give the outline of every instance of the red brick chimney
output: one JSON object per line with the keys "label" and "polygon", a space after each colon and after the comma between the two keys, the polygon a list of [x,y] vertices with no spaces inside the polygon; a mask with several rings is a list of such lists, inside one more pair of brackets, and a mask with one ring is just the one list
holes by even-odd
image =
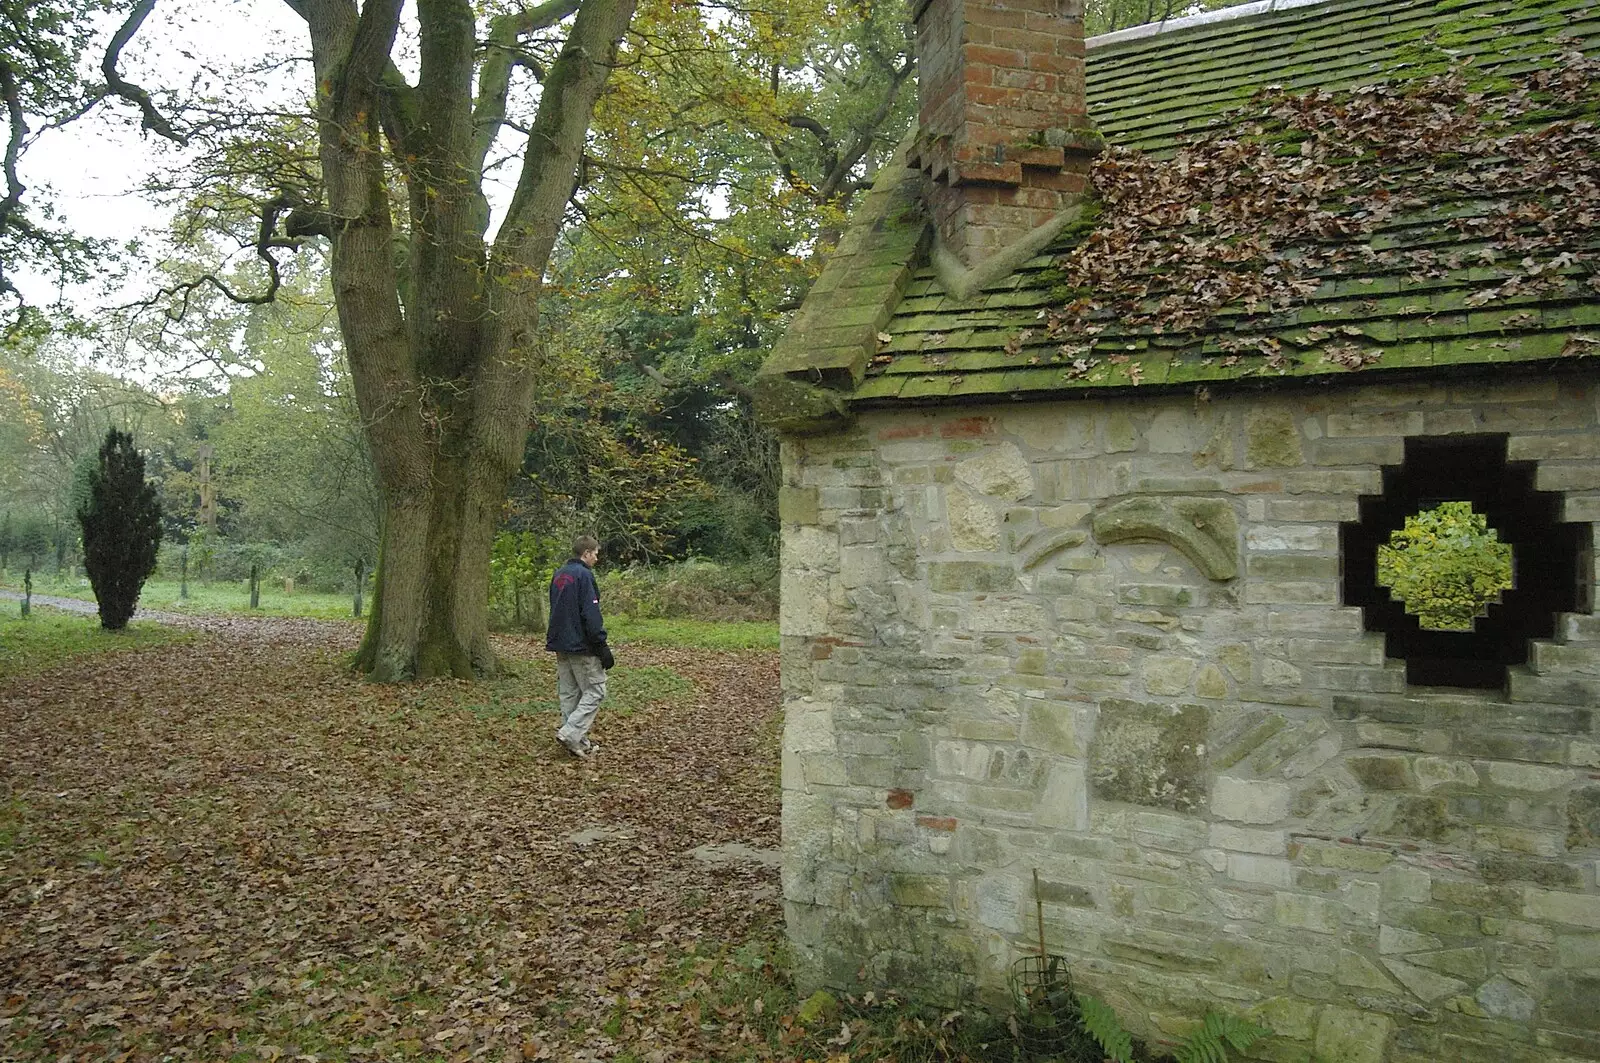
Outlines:
{"label": "red brick chimney", "polygon": [[1087,189],[1089,165],[1102,144],[1089,119],[1085,102],[1083,0],[913,0],[919,67],[919,130],[911,160],[929,176],[927,200],[942,245],[972,267],[1051,219]]}

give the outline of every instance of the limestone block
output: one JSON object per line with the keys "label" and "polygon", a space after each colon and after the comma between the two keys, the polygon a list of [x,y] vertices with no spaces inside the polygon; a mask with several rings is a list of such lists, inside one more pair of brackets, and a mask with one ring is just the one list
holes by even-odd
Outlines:
{"label": "limestone block", "polygon": [[1436,972],[1474,981],[1484,978],[1488,971],[1483,948],[1469,947],[1408,955],[1408,962]]}
{"label": "limestone block", "polygon": [[1126,413],[1116,412],[1108,416],[1105,432],[1105,450],[1112,453],[1131,451],[1138,447],[1138,432],[1131,418]]}
{"label": "limestone block", "polygon": [[1348,757],[1345,761],[1345,766],[1363,786],[1370,790],[1405,790],[1417,788],[1417,780],[1411,769],[1410,759],[1402,755],[1365,755]]}
{"label": "limestone block", "polygon": [[953,487],[946,493],[947,530],[954,548],[961,551],[986,552],[998,549],[1001,539],[1000,519],[992,507],[980,500],[974,499],[964,489]]}
{"label": "limestone block", "polygon": [[1394,957],[1383,957],[1382,963],[1410,993],[1426,1003],[1431,1003],[1442,998],[1460,994],[1468,988],[1466,982],[1414,966]]}
{"label": "limestone block", "polygon": [[1274,921],[1281,926],[1308,930],[1319,933],[1335,933],[1339,927],[1339,906],[1324,898],[1299,893],[1281,892],[1274,896]]}
{"label": "limestone block", "polygon": [[[1182,853],[1194,852],[1207,842],[1207,824],[1194,816],[1153,812],[1139,812],[1133,818],[1133,841],[1145,849],[1167,850]],[[1164,862],[1164,866],[1180,868],[1187,866],[1180,860],[1175,860],[1160,853],[1146,852],[1145,859],[1152,863]]]}
{"label": "limestone block", "polygon": [[1251,677],[1252,652],[1248,645],[1241,643],[1231,643],[1222,646],[1218,652],[1218,660],[1228,671],[1235,681],[1241,682],[1248,681]]}
{"label": "limestone block", "polygon": [[1041,698],[1028,698],[1025,702],[1025,714],[1022,735],[1023,744],[1031,748],[1074,758],[1082,756],[1083,744],[1079,736],[1076,715],[1076,707],[1073,703]]}
{"label": "limestone block", "polygon": [[1324,1008],[1317,1025],[1313,1048],[1312,1063],[1383,1063],[1394,1020],[1382,1015],[1331,1005]]}
{"label": "limestone block", "polygon": [[1301,436],[1290,411],[1255,408],[1247,413],[1245,426],[1246,459],[1250,467],[1291,467],[1305,464]]}
{"label": "limestone block", "polygon": [[1340,889],[1346,911],[1352,919],[1372,926],[1378,923],[1381,907],[1381,890],[1376,882],[1353,880],[1345,883]]}
{"label": "limestone block", "polygon": [[784,524],[815,525],[819,521],[819,493],[816,487],[804,487],[782,486],[779,492],[779,509],[780,519]]}
{"label": "limestone block", "polygon": [[1568,968],[1591,968],[1600,969],[1600,934],[1575,935],[1563,934],[1556,937],[1557,958],[1560,966]]}
{"label": "limestone block", "polygon": [[973,592],[1002,592],[1014,589],[1017,584],[1016,573],[1010,564],[969,561],[930,562],[928,567],[929,585],[933,591],[944,593]]}
{"label": "limestone block", "polygon": [[1318,551],[1335,556],[1338,548],[1338,532],[1332,525],[1316,524],[1258,524],[1249,527],[1245,534],[1246,549],[1253,551]]}
{"label": "limestone block", "polygon": [[1378,947],[1380,954],[1391,955],[1436,950],[1442,947],[1442,940],[1435,936],[1388,925],[1380,926]]}
{"label": "limestone block", "polygon": [[1291,790],[1286,783],[1274,780],[1255,780],[1223,776],[1218,776],[1211,797],[1211,810],[1219,818],[1254,824],[1276,824],[1288,816]]}
{"label": "limestone block", "polygon": [[787,568],[781,574],[779,621],[779,628],[784,636],[815,636],[828,633],[828,610],[829,576],[818,574],[809,574]]}
{"label": "limestone block", "polygon": [[995,596],[981,599],[970,603],[965,612],[965,630],[977,632],[1016,632],[1041,633],[1049,629],[1048,617],[1043,607],[1027,599]]}
{"label": "limestone block", "polygon": [[807,699],[799,699],[788,702],[785,708],[784,749],[788,751],[801,752],[822,752],[834,750],[835,740],[832,704]]}
{"label": "limestone block", "polygon": [[890,875],[890,895],[894,904],[906,907],[944,908],[950,906],[950,881],[946,876],[900,873]]}
{"label": "limestone block", "polygon": [[1350,987],[1393,992],[1396,988],[1393,980],[1380,968],[1358,953],[1350,950],[1341,950],[1333,978],[1338,984]]}
{"label": "limestone block", "polygon": [[955,468],[955,477],[957,481],[970,487],[977,493],[1010,502],[1019,501],[1034,493],[1034,482],[1031,468],[1019,449],[1013,444],[1008,442],[988,447],[980,453],[957,464]]}
{"label": "limestone block", "polygon": [[1282,830],[1263,830],[1238,827],[1228,824],[1212,823],[1209,830],[1209,840],[1211,845],[1230,851],[1282,856],[1287,852],[1287,832]]}
{"label": "limestone block", "polygon": [[1474,999],[1488,1016],[1517,1022],[1526,1022],[1532,1019],[1536,1008],[1536,1002],[1533,997],[1500,975],[1481,985]]}
{"label": "limestone block", "polygon": [[1097,452],[1094,437],[1094,423],[1092,415],[1062,406],[1031,406],[1008,414],[1006,427],[1031,448],[1052,453],[1079,456],[1091,456]]}
{"label": "limestone block", "polygon": [[1491,785],[1507,789],[1534,792],[1544,792],[1564,787],[1573,781],[1574,774],[1569,771],[1529,764],[1513,763],[1491,763],[1488,768],[1488,777]]}
{"label": "limestone block", "polygon": [[1383,901],[1386,906],[1396,902],[1407,903],[1426,903],[1431,900],[1432,880],[1428,873],[1418,868],[1401,865],[1393,865],[1384,870],[1379,881],[1383,892]]}
{"label": "limestone block", "polygon": [[1590,785],[1575,790],[1568,797],[1567,813],[1568,819],[1566,842],[1569,849],[1575,850],[1600,848],[1600,786]]}
{"label": "limestone block", "polygon": [[1382,490],[1382,481],[1380,471],[1375,468],[1370,470],[1312,470],[1287,472],[1282,477],[1284,490],[1291,494],[1321,494],[1343,496],[1362,494],[1379,494]]}
{"label": "limestone block", "polygon": [[1079,524],[1093,509],[1092,505],[1085,503],[1068,503],[1040,512],[1038,518],[1043,526],[1051,528],[1070,528]]}
{"label": "limestone block", "polygon": [[1339,754],[1342,748],[1342,741],[1337,734],[1328,734],[1318,739],[1285,762],[1280,770],[1280,774],[1287,779],[1302,779],[1310,776],[1317,771],[1325,764]]}
{"label": "limestone block", "polygon": [[1531,919],[1566,924],[1590,928],[1600,928],[1600,894],[1581,894],[1530,888],[1525,893],[1524,917]]}
{"label": "limestone block", "polygon": [[1099,798],[1187,811],[1204,802],[1204,748],[1208,725],[1208,711],[1201,705],[1173,706],[1108,699],[1101,702],[1098,722],[1090,753],[1094,793]]}
{"label": "limestone block", "polygon": [[1081,762],[1067,761],[1051,765],[1044,790],[1038,801],[1036,821],[1040,826],[1082,831],[1089,828],[1088,790],[1086,770]]}
{"label": "limestone block", "polygon": [[1288,887],[1293,885],[1295,877],[1294,867],[1286,859],[1250,854],[1229,854],[1227,865],[1227,876],[1239,882],[1276,887]]}
{"label": "limestone block", "polygon": [[1230,689],[1222,672],[1216,665],[1207,663],[1202,667],[1196,680],[1195,691],[1199,697],[1210,699],[1218,699],[1227,698]]}
{"label": "limestone block", "polygon": [[1432,756],[1417,757],[1411,764],[1420,789],[1427,791],[1442,786],[1476,787],[1479,783],[1478,773],[1469,762]]}
{"label": "limestone block", "polygon": [[1246,1018],[1268,1028],[1278,1037],[1307,1042],[1313,1037],[1317,1010],[1315,1004],[1292,997],[1274,997],[1254,1005],[1245,1014]]}
{"label": "limestone block", "polygon": [[987,780],[990,775],[990,764],[995,747],[982,742],[943,740],[935,742],[933,748],[934,771],[941,777],[978,781]]}
{"label": "limestone block", "polygon": [[1272,499],[1267,502],[1267,517],[1274,521],[1321,523],[1332,523],[1354,521],[1360,519],[1359,506],[1356,499],[1342,500]]}
{"label": "limestone block", "polygon": [[798,760],[800,776],[807,786],[843,786],[851,782],[846,764],[832,751],[815,753],[797,753],[792,755]]}
{"label": "limestone block", "polygon": [[1327,419],[1327,432],[1330,437],[1359,436],[1402,436],[1422,434],[1424,427],[1423,413],[1414,411],[1401,412],[1375,413],[1360,412],[1330,414]]}
{"label": "limestone block", "polygon": [[1596,1001],[1600,999],[1600,973],[1593,971],[1572,971],[1563,973],[1552,982],[1545,996],[1543,1010],[1545,1017],[1558,1023],[1592,1031],[1600,1029],[1600,1007],[1596,1007]]}
{"label": "limestone block", "polygon": [[982,925],[998,931],[1016,933],[1022,929],[1021,911],[1024,894],[1021,880],[1013,876],[998,874],[986,875],[978,881],[975,891],[975,902],[978,920]]}
{"label": "limestone block", "polygon": [[1190,680],[1195,670],[1196,662],[1191,658],[1153,656],[1146,659],[1141,670],[1146,693],[1157,696],[1168,696],[1184,694],[1188,689]]}
{"label": "limestone block", "polygon": [[1261,665],[1261,680],[1263,685],[1271,687],[1300,687],[1304,682],[1302,671],[1285,661],[1274,658],[1265,658]]}
{"label": "limestone block", "polygon": [[878,546],[845,547],[840,553],[840,585],[845,588],[874,587],[886,582],[890,575],[886,549]]}
{"label": "limestone block", "polygon": [[784,895],[788,901],[809,904],[815,900],[814,878],[819,868],[831,855],[834,813],[832,799],[786,788],[783,795],[782,814]]}
{"label": "limestone block", "polygon": [[1197,427],[1193,416],[1187,409],[1167,409],[1156,414],[1146,434],[1146,446],[1151,453],[1188,454],[1194,450],[1194,434]]}

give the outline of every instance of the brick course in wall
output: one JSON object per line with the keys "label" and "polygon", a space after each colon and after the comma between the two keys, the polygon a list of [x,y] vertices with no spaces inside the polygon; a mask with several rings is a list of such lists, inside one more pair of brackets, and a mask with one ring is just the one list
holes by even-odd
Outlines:
{"label": "brick course in wall", "polygon": [[[1538,488],[1565,492],[1565,520],[1600,520],[1599,386],[1578,375],[1488,383],[1393,384],[1242,396],[1139,396],[1063,403],[864,413],[846,433],[785,440],[783,489],[784,885],[790,929],[804,983],[907,988],[951,1000],[1004,998],[1008,965],[1035,945],[1033,871],[1038,870],[1048,944],[1141,1035],[1180,1040],[1208,1008],[1253,1016],[1276,1031],[1257,1057],[1283,1061],[1600,1060],[1600,619],[1571,613],[1498,693],[1407,688],[1404,666],[1340,599],[1339,522],[1356,520],[1358,495],[1381,491],[1381,465],[1400,463],[1408,434],[1507,432],[1511,460],[1538,462]],[[1233,537],[1237,576],[1213,580],[1180,541],[1103,541],[1127,530],[1113,505],[1153,499],[1123,513],[1202,513]]]}

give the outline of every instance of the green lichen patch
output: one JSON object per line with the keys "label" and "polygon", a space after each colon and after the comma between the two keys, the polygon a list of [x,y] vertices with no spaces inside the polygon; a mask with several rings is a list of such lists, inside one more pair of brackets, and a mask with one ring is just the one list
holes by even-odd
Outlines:
{"label": "green lichen patch", "polygon": [[1111,699],[1102,702],[1091,753],[1091,785],[1097,798],[1182,811],[1193,810],[1203,802],[1206,794],[1204,753],[1209,716],[1205,708],[1198,705],[1170,705]]}

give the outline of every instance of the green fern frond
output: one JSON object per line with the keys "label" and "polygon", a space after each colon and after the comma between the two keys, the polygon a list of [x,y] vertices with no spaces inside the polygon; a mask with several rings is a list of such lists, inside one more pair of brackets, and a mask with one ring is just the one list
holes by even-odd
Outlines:
{"label": "green fern frond", "polygon": [[1228,1046],[1239,1052],[1245,1051],[1259,1038],[1269,1035],[1271,1031],[1246,1020],[1209,1011],[1204,1019],[1201,1028],[1175,1049],[1174,1055],[1178,1063],[1228,1063]]}
{"label": "green fern frond", "polygon": [[1079,994],[1083,1027],[1116,1063],[1132,1063],[1132,1037],[1122,1026],[1114,1010],[1104,1002],[1088,994]]}

